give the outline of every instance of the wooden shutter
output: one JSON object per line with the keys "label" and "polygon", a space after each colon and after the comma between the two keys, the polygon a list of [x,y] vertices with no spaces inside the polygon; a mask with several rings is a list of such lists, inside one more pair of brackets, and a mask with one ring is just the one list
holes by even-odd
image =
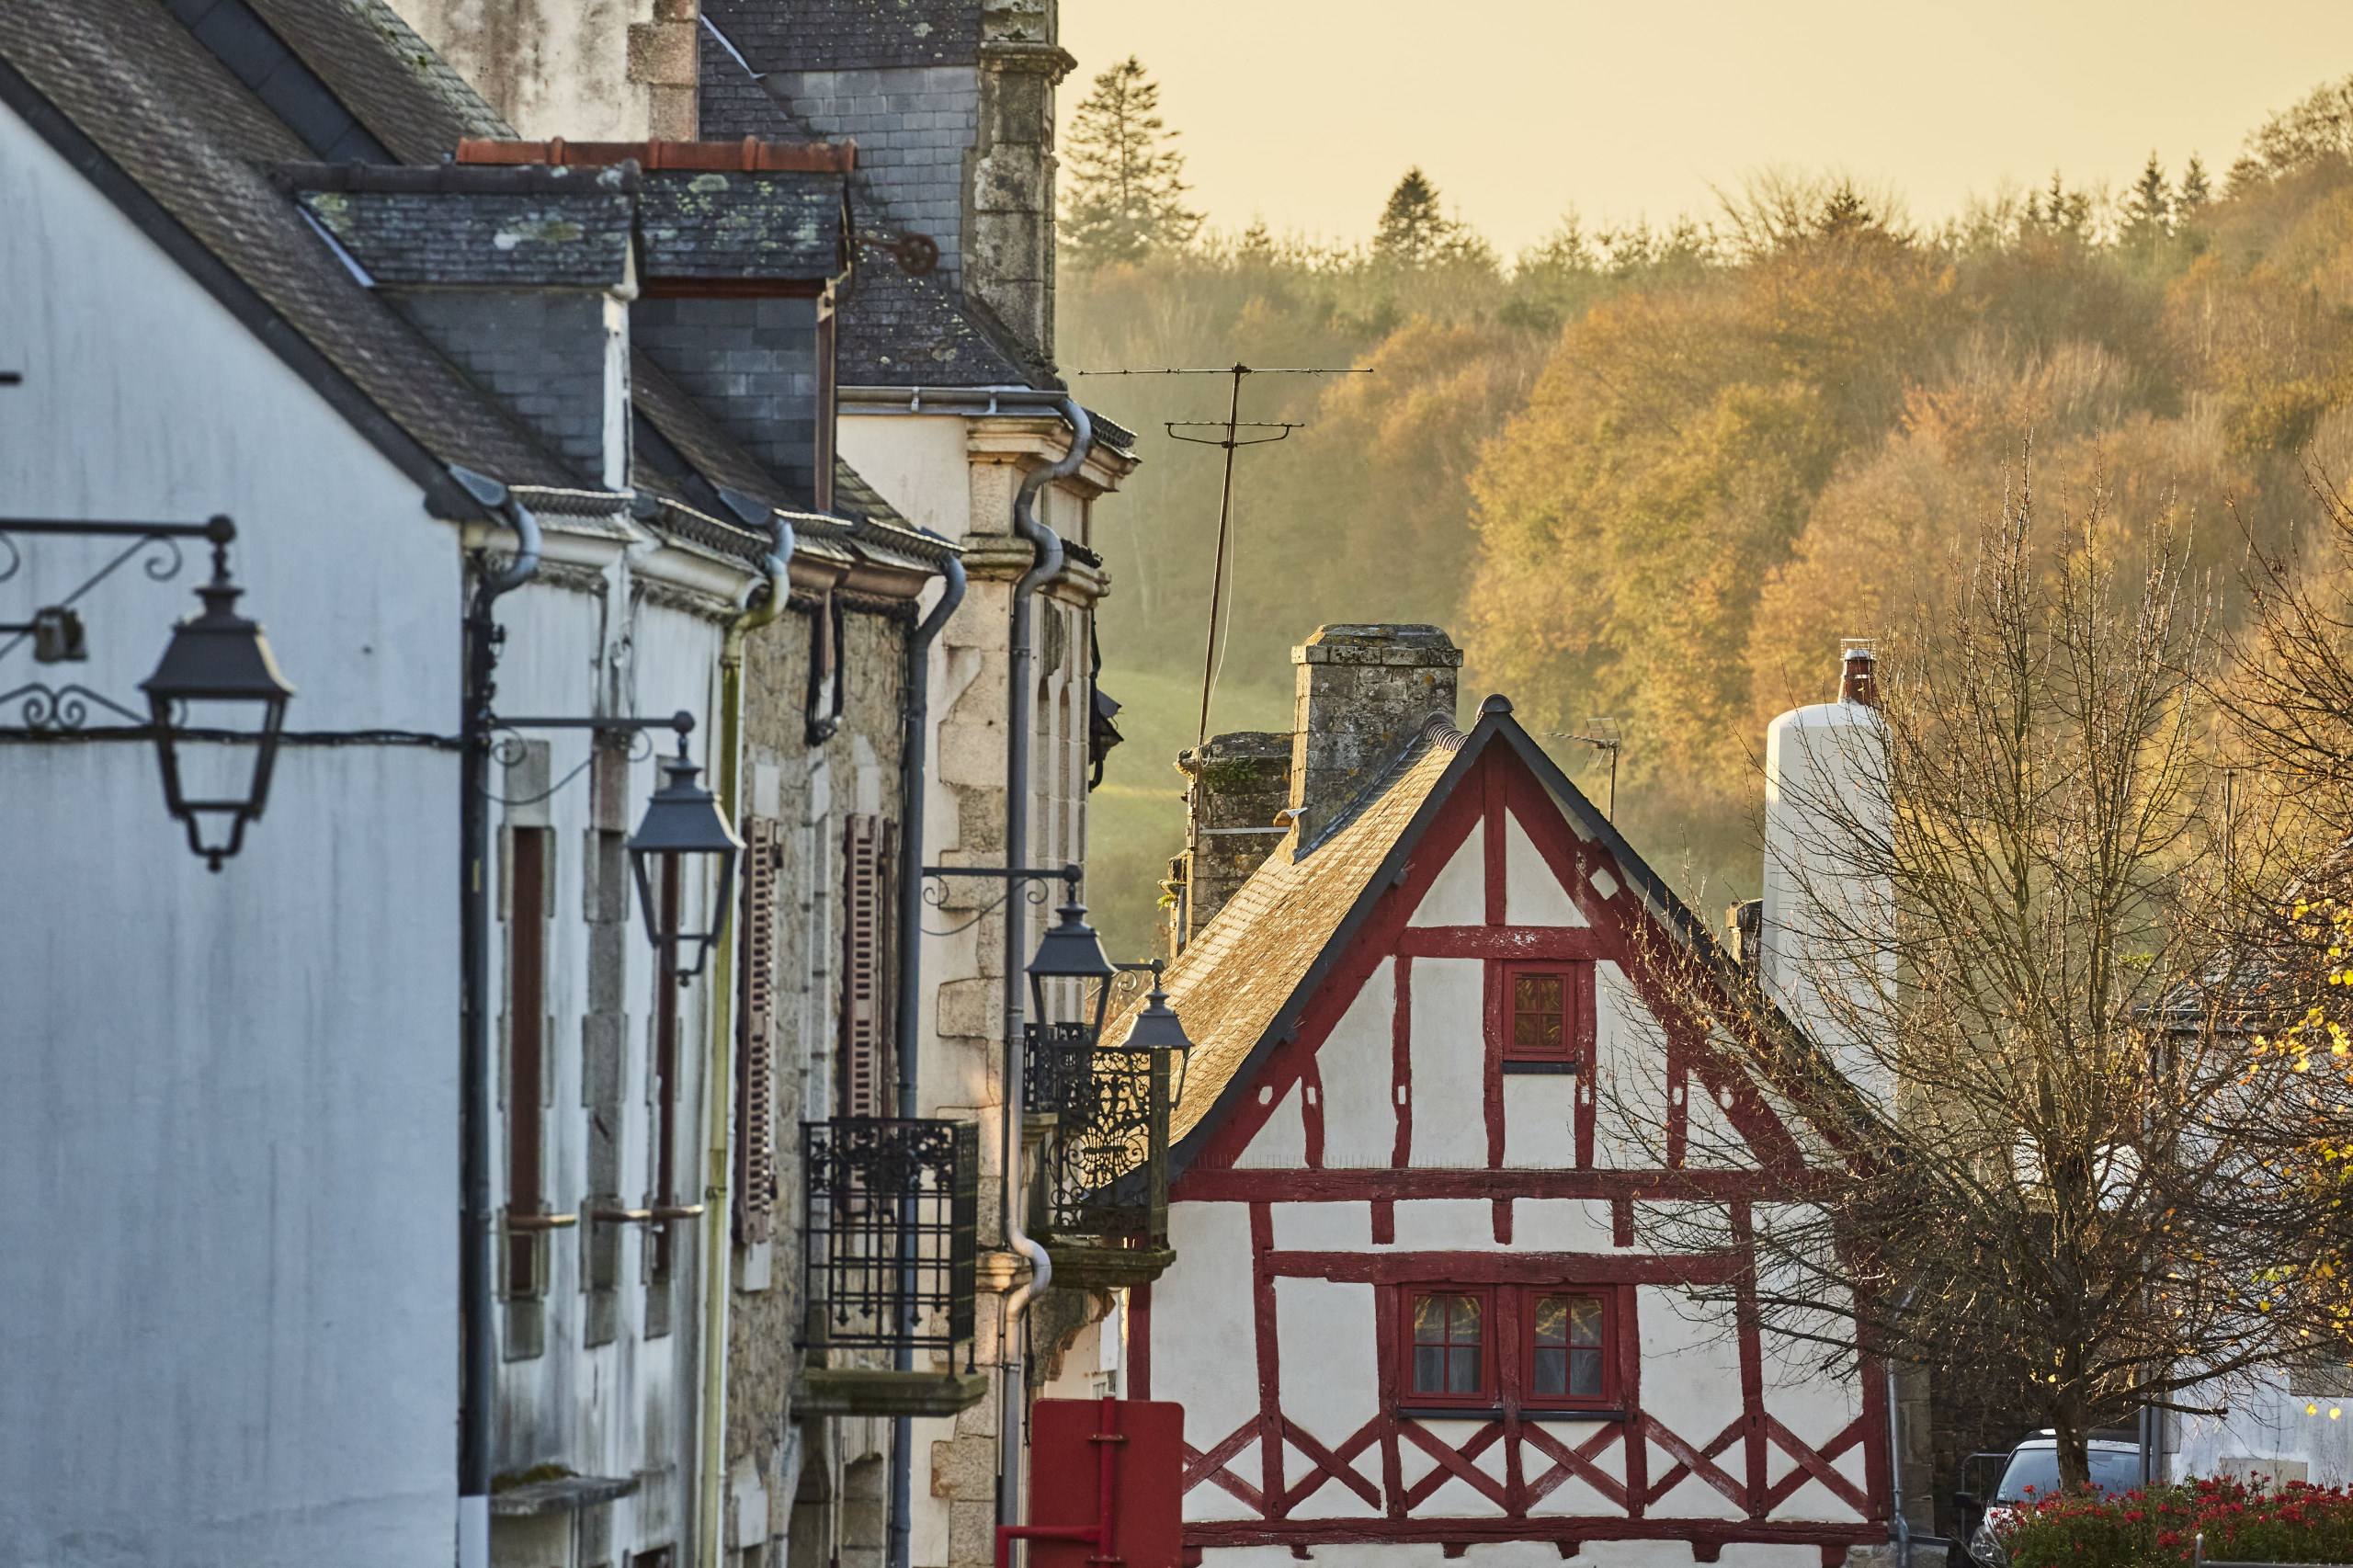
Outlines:
{"label": "wooden shutter", "polygon": [[734,1176],[734,1231],[739,1244],[755,1244],[769,1240],[777,1189],[773,1130],[774,1084],[774,969],[781,832],[776,819],[754,816],[745,819],[741,916],[739,923],[739,984]]}
{"label": "wooden shutter", "polygon": [[847,818],[845,860],[844,981],[841,1012],[841,1114],[853,1117],[889,1117],[896,1115],[892,1045],[893,1020],[895,824],[878,815],[859,813]]}

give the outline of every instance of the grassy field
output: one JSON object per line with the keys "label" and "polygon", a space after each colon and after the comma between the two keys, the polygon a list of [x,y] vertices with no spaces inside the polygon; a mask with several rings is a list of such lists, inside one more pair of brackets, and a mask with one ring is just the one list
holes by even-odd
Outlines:
{"label": "grassy field", "polygon": [[[1156,952],[1160,889],[1169,858],[1182,850],[1184,835],[1183,778],[1173,763],[1196,739],[1199,692],[1198,667],[1188,657],[1158,669],[1105,665],[1099,687],[1123,705],[1116,722],[1125,739],[1107,762],[1104,783],[1092,793],[1088,887],[1091,918],[1102,932],[1107,950],[1118,961],[1142,961]],[[1212,733],[1243,729],[1287,730],[1290,724],[1291,695],[1286,687],[1245,687],[1229,680],[1220,684],[1211,717]]]}

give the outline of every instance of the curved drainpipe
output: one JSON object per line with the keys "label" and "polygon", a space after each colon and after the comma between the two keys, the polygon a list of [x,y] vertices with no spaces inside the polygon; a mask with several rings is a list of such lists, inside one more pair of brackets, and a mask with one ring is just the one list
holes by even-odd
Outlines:
{"label": "curved drainpipe", "polygon": [[[1008,880],[1005,909],[1005,1083],[1002,1163],[1005,1236],[1007,1247],[1029,1258],[1032,1278],[1006,1296],[1000,1347],[1001,1390],[997,1519],[1000,1526],[1018,1524],[1026,1385],[1021,1344],[1022,1316],[1032,1296],[1050,1286],[1052,1268],[1046,1250],[1023,1229],[1024,1001],[1026,930],[1024,884]],[[1061,538],[1036,519],[1031,506],[1043,486],[1079,472],[1092,448],[1094,434],[1090,416],[1075,400],[1064,395],[1058,403],[1074,433],[1063,459],[1031,471],[1022,482],[1014,506],[1014,532],[1032,544],[1036,559],[1012,593],[1009,657],[1006,864],[1010,869],[1027,865],[1030,807],[1029,756],[1035,692],[1032,596],[1063,570],[1064,556]]]}
{"label": "curved drainpipe", "polygon": [[495,1364],[491,1319],[495,1310],[490,1131],[494,1107],[489,1044],[488,728],[495,689],[496,627],[490,615],[495,599],[531,578],[540,564],[542,540],[537,519],[502,482],[454,464],[449,474],[484,509],[503,513],[517,535],[517,555],[502,571],[481,574],[465,623],[460,826],[461,988],[460,1249],[461,1361],[457,1561],[459,1568],[488,1568]]}
{"label": "curved drainpipe", "polygon": [[[733,943],[722,943],[714,955],[710,994],[710,1030],[706,1102],[711,1108],[705,1207],[700,1504],[704,1562],[720,1562],[725,1473],[725,1410],[730,1248],[733,1063]],[[748,523],[766,514],[775,528],[775,543],[765,562],[768,593],[727,623],[720,658],[719,733],[707,759],[712,767],[721,812],[732,825],[738,820],[744,652],[748,634],[777,620],[786,610],[790,597],[789,568],[798,540],[787,519],[755,500],[726,491],[721,498]]]}

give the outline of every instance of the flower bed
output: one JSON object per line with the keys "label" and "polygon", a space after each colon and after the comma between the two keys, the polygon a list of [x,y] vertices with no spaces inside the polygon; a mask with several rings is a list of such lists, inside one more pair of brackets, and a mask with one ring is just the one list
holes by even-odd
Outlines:
{"label": "flower bed", "polygon": [[2318,1488],[2292,1482],[2276,1490],[2256,1491],[2236,1481],[2210,1479],[2110,1496],[2091,1494],[2035,1498],[1999,1529],[2013,1568],[2172,1568],[2191,1563],[2197,1538],[2202,1531],[2207,1560],[2353,1564],[2353,1494],[2341,1488]]}

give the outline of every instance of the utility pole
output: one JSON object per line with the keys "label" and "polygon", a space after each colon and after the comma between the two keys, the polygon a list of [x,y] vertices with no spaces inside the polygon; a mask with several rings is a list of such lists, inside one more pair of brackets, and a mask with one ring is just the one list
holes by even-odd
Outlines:
{"label": "utility pole", "polygon": [[[1342,375],[1372,373],[1370,368],[1264,368],[1239,362],[1228,367],[1077,371],[1081,375],[1219,375],[1231,377],[1228,417],[1223,421],[1163,421],[1171,439],[1222,448],[1224,455],[1204,653],[1203,677],[1197,725],[1196,757],[1206,746],[1211,702],[1217,674],[1220,617],[1223,602],[1229,541],[1235,452],[1240,448],[1285,440],[1294,429],[1305,427],[1302,422],[1240,422],[1239,400],[1244,380],[1252,375]],[[1181,939],[1190,939],[1191,883],[1199,848],[1199,803],[1188,799],[1187,874],[1176,915],[1176,928]],[[1219,437],[1180,434],[1186,430],[1220,430]],[[1242,437],[1238,432],[1245,429],[1275,433]]]}

